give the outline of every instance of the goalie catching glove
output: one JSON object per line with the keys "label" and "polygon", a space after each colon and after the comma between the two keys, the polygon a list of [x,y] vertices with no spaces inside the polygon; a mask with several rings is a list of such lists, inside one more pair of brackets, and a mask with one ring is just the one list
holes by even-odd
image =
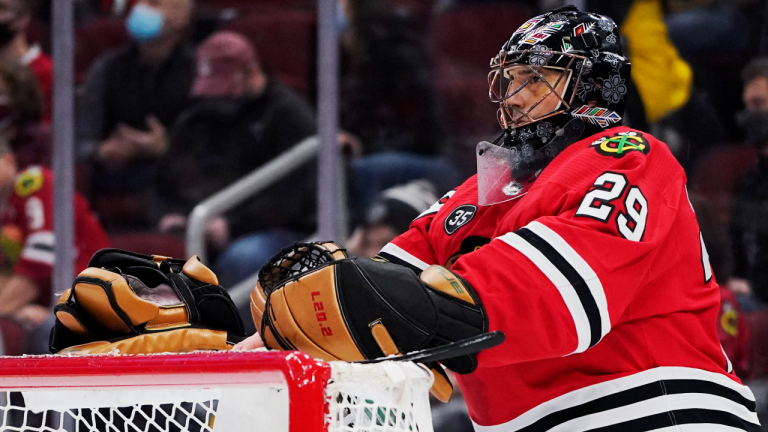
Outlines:
{"label": "goalie catching glove", "polygon": [[[345,252],[333,243],[297,243],[274,256],[260,271],[258,283],[251,296],[251,307],[255,323],[266,346],[272,349],[299,350],[324,360],[360,361],[405,353],[439,346],[485,333],[488,327],[486,314],[478,296],[466,281],[443,267],[431,266],[418,275],[408,268],[393,263],[347,257]],[[440,360],[442,364],[458,373],[470,373],[478,366],[474,354]],[[450,397],[451,389],[442,369],[437,364],[430,364],[437,377],[433,392],[443,402]]]}
{"label": "goalie catching glove", "polygon": [[110,352],[116,350],[123,354],[131,354],[204,350],[227,350],[244,338],[244,329],[236,308],[228,294],[218,283],[217,276],[194,256],[186,261],[158,256],[151,256],[114,249],[103,249],[94,254],[89,263],[89,267],[76,278],[71,289],[65,291],[54,309],[56,320],[50,339],[50,352],[62,354],[89,354]]}

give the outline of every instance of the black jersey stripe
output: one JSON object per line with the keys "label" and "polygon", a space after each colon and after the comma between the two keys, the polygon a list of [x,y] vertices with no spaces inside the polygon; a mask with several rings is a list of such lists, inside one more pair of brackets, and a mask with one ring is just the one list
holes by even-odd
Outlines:
{"label": "black jersey stripe", "polygon": [[742,394],[735,390],[709,381],[693,380],[662,380],[667,394],[677,394],[698,393],[715,395],[727,399],[744,406],[751,412],[756,412],[756,402],[745,398]]}
{"label": "black jersey stripe", "polygon": [[576,293],[586,314],[590,328],[590,348],[599,342],[601,338],[602,321],[597,304],[586,282],[572,265],[545,240],[527,228],[523,228],[514,232],[542,253],[560,272],[569,281]]}
{"label": "black jersey stripe", "polygon": [[591,401],[546,415],[534,423],[524,428],[518,430],[518,432],[540,432],[547,431],[559,425],[578,418],[626,406],[665,395],[686,394],[704,394],[718,396],[744,406],[751,412],[756,412],[756,403],[744,397],[737,391],[721,385],[708,381],[689,379],[674,379],[653,382],[619,392],[607,395]]}
{"label": "black jersey stripe", "polygon": [[27,247],[38,250],[44,251],[48,251],[53,252],[54,250],[54,246],[46,244],[39,243],[35,243],[27,246]]}
{"label": "black jersey stripe", "polygon": [[603,427],[592,429],[584,432],[646,432],[677,425],[704,424],[716,424],[751,432],[760,432],[761,428],[759,425],[746,421],[734,414],[723,411],[703,409],[684,409],[661,413]]}

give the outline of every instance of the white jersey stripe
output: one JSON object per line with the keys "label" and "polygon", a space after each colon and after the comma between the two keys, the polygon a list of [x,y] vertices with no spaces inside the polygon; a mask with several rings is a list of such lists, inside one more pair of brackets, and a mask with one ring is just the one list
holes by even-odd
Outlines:
{"label": "white jersey stripe", "polygon": [[652,432],[743,432],[743,429],[740,429],[724,425],[716,424],[684,424],[682,425],[678,425],[656,429]]}
{"label": "white jersey stripe", "polygon": [[388,254],[400,259],[417,268],[421,270],[425,270],[430,265],[423,261],[407,252],[393,243],[389,243],[383,247],[380,252]]}
{"label": "white jersey stripe", "polygon": [[590,326],[588,318],[583,306],[575,290],[566,277],[536,248],[515,233],[508,233],[498,238],[519,251],[529,259],[534,265],[540,269],[559,291],[574,321],[578,340],[577,348],[574,352],[579,353],[584,351],[589,348],[591,337]]}
{"label": "white jersey stripe", "polygon": [[724,356],[727,362],[727,368],[726,370],[729,374],[733,372],[733,367],[731,362],[727,354],[724,350],[724,349],[721,344],[721,349]]}
{"label": "white jersey stripe", "polygon": [[550,228],[538,222],[534,221],[525,226],[546,241],[576,270],[586,283],[592,295],[600,313],[601,323],[601,338],[605,336],[610,330],[610,320],[605,292],[601,283],[597,275],[584,259],[561,237]]}
{"label": "white jersey stripe", "polygon": [[42,250],[27,246],[22,251],[21,256],[26,259],[33,261],[41,262],[49,265],[53,265],[55,261],[55,255],[53,251]]}
{"label": "white jersey stripe", "polygon": [[686,193],[686,197],[689,203],[689,205],[694,213],[695,215],[695,208],[694,210],[687,188],[687,184],[684,189]]}
{"label": "white jersey stripe", "polygon": [[441,199],[436,202],[418,216],[415,218],[417,219],[430,214],[437,213],[440,209],[445,203],[447,201],[443,201],[449,199],[455,194],[455,190],[451,190],[444,195]]}
{"label": "white jersey stripe", "polygon": [[712,276],[712,271],[708,253],[704,242],[702,233],[700,231],[700,241],[702,262],[704,273],[705,283],[707,283],[711,280]]}
{"label": "white jersey stripe", "polygon": [[55,243],[55,237],[53,232],[47,231],[40,231],[42,232],[37,232],[30,235],[28,237],[26,240],[26,245],[39,245],[48,247],[53,248]]}
{"label": "white jersey stripe", "polygon": [[[479,432],[500,432],[515,431],[531,425],[547,415],[581,405],[588,402],[648,384],[664,380],[693,380],[704,381],[720,385],[736,392],[749,401],[755,401],[754,396],[749,388],[739,384],[722,374],[710,372],[698,369],[681,367],[659,367],[579,389],[565,394],[536,406],[518,417],[500,425],[490,426],[475,425],[475,430]],[[754,421],[748,420],[754,423],[758,422],[755,416]],[[729,399],[719,398],[725,402]]]}

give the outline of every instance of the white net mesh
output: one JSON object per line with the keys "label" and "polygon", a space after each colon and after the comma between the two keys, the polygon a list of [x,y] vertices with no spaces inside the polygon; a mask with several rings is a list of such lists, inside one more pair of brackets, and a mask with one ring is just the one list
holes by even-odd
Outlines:
{"label": "white net mesh", "polygon": [[188,431],[193,432],[212,431],[217,408],[218,400],[212,400],[200,402],[186,402],[182,400],[170,400],[160,405],[137,403],[121,407],[75,408],[35,411],[26,407],[24,397],[29,396],[29,392],[3,392],[0,396],[3,401],[0,411],[2,418],[0,425],[1,431],[48,432],[70,431],[85,432],[116,432],[120,431],[165,432]]}
{"label": "white net mesh", "polygon": [[[221,376],[226,375],[225,383],[213,385],[211,379],[201,379],[197,385],[193,373],[182,386],[163,385],[172,381],[161,375],[153,385],[151,370],[147,378],[134,375],[126,377],[89,377],[87,369],[74,374],[82,374],[82,382],[73,386],[71,379],[58,385],[56,376],[42,388],[19,389],[19,382],[24,383],[23,377],[4,377],[0,359],[0,431],[18,432],[152,432],[181,431],[200,432],[265,431],[338,432],[432,431],[428,394],[433,378],[427,370],[414,364],[389,362],[372,365],[365,365],[336,362],[330,363],[330,374],[322,375],[329,365],[320,362],[303,360],[299,368],[290,365],[282,370],[274,369],[217,372]],[[314,394],[306,390],[317,377],[323,377],[322,389]],[[275,379],[276,371],[283,373],[285,382]],[[185,376],[188,371],[178,370],[174,376]],[[248,353],[257,363],[260,358],[256,353]],[[316,399],[317,403],[309,403],[308,399]],[[66,371],[72,379],[72,369]],[[290,354],[285,361],[291,363]]]}
{"label": "white net mesh", "polygon": [[386,362],[374,365],[366,365],[338,362],[332,362],[331,367],[333,372],[332,379],[325,390],[329,406],[327,421],[329,431],[348,432],[432,431],[428,393],[433,381],[432,375],[424,368],[411,363]]}

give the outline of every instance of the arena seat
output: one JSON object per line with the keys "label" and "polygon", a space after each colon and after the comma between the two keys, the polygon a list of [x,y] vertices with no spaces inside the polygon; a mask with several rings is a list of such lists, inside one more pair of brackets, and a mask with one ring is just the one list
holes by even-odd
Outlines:
{"label": "arena seat", "polygon": [[266,70],[280,81],[302,94],[313,94],[315,62],[316,56],[316,16],[313,12],[293,10],[275,10],[249,14],[225,24],[222,28],[237,32],[247,37],[257,49],[259,58]]}
{"label": "arena seat", "polygon": [[437,16],[430,32],[428,43],[432,61],[438,76],[445,77],[444,73],[463,73],[488,75],[490,58],[497,54],[502,45],[512,35],[512,30],[520,26],[528,19],[532,17],[531,11],[524,5],[513,3],[491,3],[489,4],[473,4],[456,6]]}
{"label": "arena seat", "polygon": [[153,232],[136,232],[110,235],[110,240],[112,247],[149,255],[159,255],[177,258],[187,258],[183,240],[175,236]]}
{"label": "arena seat", "polygon": [[768,311],[758,311],[756,312],[746,312],[742,313],[747,323],[750,334],[750,368],[753,379],[768,378]]}
{"label": "arena seat", "polygon": [[75,78],[77,83],[83,82],[93,61],[103,53],[121,46],[128,42],[129,39],[125,27],[125,21],[121,18],[110,17],[106,18],[94,19],[82,23],[77,26],[75,32]]}

